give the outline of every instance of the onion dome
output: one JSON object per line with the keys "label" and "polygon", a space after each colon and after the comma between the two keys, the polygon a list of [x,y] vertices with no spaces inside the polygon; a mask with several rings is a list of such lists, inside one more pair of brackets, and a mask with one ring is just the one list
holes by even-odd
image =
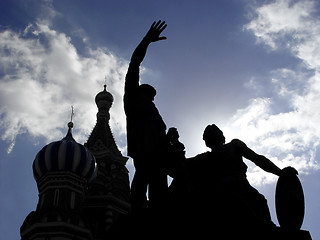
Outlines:
{"label": "onion dome", "polygon": [[96,106],[97,104],[98,110],[97,117],[100,118],[100,117],[107,118],[109,121],[110,117],[109,111],[111,107],[113,102],[113,98],[112,94],[107,91],[106,88],[106,83],[104,86],[104,90],[98,93],[95,98]]}
{"label": "onion dome", "polygon": [[95,98],[95,101],[98,106],[99,109],[99,103],[106,101],[112,103],[114,99],[112,95],[112,94],[107,91],[106,90],[106,85],[104,85],[104,90],[98,93]]}
{"label": "onion dome", "polygon": [[96,162],[94,156],[87,148],[80,144],[76,142],[72,135],[72,131],[73,123],[69,121],[68,125],[69,129],[67,134],[62,140],[51,143],[42,148],[36,156],[33,165],[33,172],[35,180],[37,181],[48,172],[69,171],[74,173],[81,177],[86,178],[89,184],[95,179],[96,175]]}

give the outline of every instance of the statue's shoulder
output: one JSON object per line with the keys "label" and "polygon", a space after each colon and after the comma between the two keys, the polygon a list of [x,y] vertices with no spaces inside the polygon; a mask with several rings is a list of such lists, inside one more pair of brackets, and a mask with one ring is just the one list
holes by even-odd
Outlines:
{"label": "statue's shoulder", "polygon": [[231,140],[232,141],[228,144],[241,145],[245,145],[245,143],[239,139],[235,139]]}
{"label": "statue's shoulder", "polygon": [[212,154],[211,152],[207,151],[208,152],[201,153],[193,157],[187,158],[186,161],[190,163],[200,163],[204,160],[208,159]]}

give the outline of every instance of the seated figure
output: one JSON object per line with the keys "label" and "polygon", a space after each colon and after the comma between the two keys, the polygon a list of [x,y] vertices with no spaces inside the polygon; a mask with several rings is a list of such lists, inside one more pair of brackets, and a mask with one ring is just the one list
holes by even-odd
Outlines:
{"label": "seated figure", "polygon": [[[198,206],[204,206],[199,212],[209,212],[215,215],[217,224],[238,226],[238,229],[242,229],[246,226],[266,228],[269,233],[271,229],[275,229],[275,225],[272,223],[270,214],[266,199],[255,188],[251,186],[246,177],[247,166],[243,161],[243,157],[248,159],[264,170],[279,176],[282,174],[282,170],[265,157],[256,153],[245,145],[241,140],[235,139],[228,143],[225,143],[225,138],[222,131],[215,125],[213,124],[206,127],[203,134],[203,139],[211,151],[200,154],[192,158],[188,158],[186,162],[190,176],[194,185],[194,195]],[[297,174],[296,169],[288,168],[292,173]]]}

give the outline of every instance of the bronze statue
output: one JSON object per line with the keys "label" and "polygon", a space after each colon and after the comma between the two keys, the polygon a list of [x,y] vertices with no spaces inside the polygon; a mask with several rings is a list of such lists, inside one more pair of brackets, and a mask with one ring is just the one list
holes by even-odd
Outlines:
{"label": "bronze statue", "polygon": [[[225,143],[225,138],[222,131],[214,124],[207,126],[203,134],[203,139],[211,151],[186,159],[184,145],[179,140],[179,134],[176,128],[170,128],[166,135],[166,125],[153,101],[157,91],[148,84],[139,84],[139,68],[146,54],[148,46],[152,43],[167,39],[160,35],[167,26],[163,20],[153,23],[145,36],[134,51],[131,59],[125,81],[124,107],[127,119],[127,139],[128,155],[133,158],[134,164],[136,170],[131,184],[131,204],[132,212],[130,226],[137,236],[145,230],[149,235],[160,231],[163,237],[172,236],[198,237],[205,236],[212,232],[226,239],[244,238],[249,239],[282,239],[289,234],[299,233],[299,239],[311,239],[307,232],[299,231],[302,223],[304,206],[302,189],[296,176],[298,172],[292,167],[288,167],[282,170],[264,156],[257,154],[239,139],[233,139],[230,143]],[[277,213],[280,217],[282,225],[280,229],[272,222],[266,198],[247,182],[247,166],[243,160],[243,156],[267,172],[280,176],[277,193]],[[291,204],[287,204],[287,196],[292,196],[297,191],[300,197]],[[301,211],[296,214],[290,214],[291,206],[298,206]],[[167,175],[173,176],[173,181],[168,189]],[[145,195],[149,186],[149,202]],[[294,182],[295,184],[290,190],[287,186]],[[284,195],[282,189],[286,190]]]}
{"label": "bronze statue", "polygon": [[159,21],[153,23],[145,36],[134,51],[131,59],[125,81],[124,108],[127,119],[127,139],[128,155],[133,158],[135,169],[135,173],[131,187],[131,202],[133,211],[147,207],[146,191],[149,184],[149,204],[155,207],[161,206],[165,201],[167,189],[167,177],[162,168],[161,162],[163,159],[163,149],[165,148],[166,136],[166,126],[153,101],[157,91],[151,86],[147,84],[143,84],[139,85],[139,68],[146,54],[147,48],[151,43],[166,39],[167,38],[160,35],[167,26],[164,21]]}
{"label": "bronze statue", "polygon": [[[233,139],[230,143],[225,143],[225,138],[222,131],[215,125],[213,124],[206,127],[203,134],[203,139],[205,143],[212,151],[203,153],[187,160],[189,171],[193,172],[193,179],[195,183],[196,194],[203,194],[207,200],[207,204],[210,204],[220,212],[220,217],[230,224],[232,219],[234,226],[240,226],[245,225],[265,228],[268,233],[276,226],[272,223],[267,201],[255,188],[251,186],[246,177],[247,166],[243,161],[243,157],[248,159],[264,170],[279,176],[283,173],[281,169],[264,156],[258,154],[245,145],[245,143],[238,139]],[[297,171],[293,168],[289,167],[284,171],[287,173],[296,175]]]}

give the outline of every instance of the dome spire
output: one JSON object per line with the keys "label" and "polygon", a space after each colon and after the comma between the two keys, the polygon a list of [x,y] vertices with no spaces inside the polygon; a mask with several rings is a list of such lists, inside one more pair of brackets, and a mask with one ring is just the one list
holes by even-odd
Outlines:
{"label": "dome spire", "polygon": [[73,127],[73,121],[74,111],[74,107],[75,106],[71,105],[71,118],[69,123],[68,124],[69,131],[71,132],[71,130]]}
{"label": "dome spire", "polygon": [[71,105],[71,123],[73,121],[74,111],[74,107],[75,106]]}
{"label": "dome spire", "polygon": [[66,137],[63,139],[69,139],[75,141],[73,138],[72,133],[72,129],[74,125],[73,124],[74,108],[73,104],[71,107],[71,114],[70,121],[67,125],[68,127],[68,131]]}

